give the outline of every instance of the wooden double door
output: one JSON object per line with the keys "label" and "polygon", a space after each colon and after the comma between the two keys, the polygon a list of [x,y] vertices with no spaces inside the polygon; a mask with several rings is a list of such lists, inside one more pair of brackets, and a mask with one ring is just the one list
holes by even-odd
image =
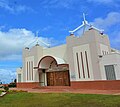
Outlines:
{"label": "wooden double door", "polygon": [[56,71],[52,72],[47,72],[47,86],[69,86],[70,84],[69,71]]}

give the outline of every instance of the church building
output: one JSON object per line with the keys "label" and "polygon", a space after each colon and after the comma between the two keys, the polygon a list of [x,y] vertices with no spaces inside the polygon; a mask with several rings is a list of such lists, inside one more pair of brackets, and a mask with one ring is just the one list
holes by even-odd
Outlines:
{"label": "church building", "polygon": [[[66,44],[54,47],[46,48],[43,47],[38,44],[37,44],[31,48],[27,48],[23,49],[22,62],[23,60],[23,67],[17,69],[17,87],[20,88],[28,88],[47,87],[60,87],[58,86],[66,87],[84,89],[120,89],[120,51],[115,49],[110,48],[110,42],[108,36],[104,34],[98,29],[92,26],[89,26],[89,30],[88,28],[80,37],[78,37],[74,35],[74,31],[78,30],[81,26],[76,29],[72,31],[69,32],[71,32],[70,36],[66,36]],[[83,27],[89,24],[87,22],[85,19],[83,22]]]}

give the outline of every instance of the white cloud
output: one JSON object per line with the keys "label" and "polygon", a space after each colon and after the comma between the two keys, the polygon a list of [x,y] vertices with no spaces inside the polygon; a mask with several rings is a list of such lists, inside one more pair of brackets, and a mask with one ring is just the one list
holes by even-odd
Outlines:
{"label": "white cloud", "polygon": [[13,81],[16,77],[16,74],[15,69],[10,69],[12,68],[8,69],[0,69],[0,82],[5,83],[9,83]]}
{"label": "white cloud", "polygon": [[77,0],[73,1],[75,0],[63,0],[65,1],[61,0],[45,0],[41,2],[41,5],[46,8],[73,8],[74,3],[75,4],[79,4],[77,3],[81,1]]}
{"label": "white cloud", "polygon": [[[33,32],[25,29],[10,29],[10,30],[6,32],[0,31],[0,41],[1,39],[0,46],[0,62],[5,61],[11,61],[15,60],[17,64],[18,59],[20,62],[22,59],[22,48],[25,48],[26,45],[34,46],[37,43],[33,41],[36,39],[36,38],[34,34],[35,33],[31,33]],[[4,62],[1,66],[0,64],[0,80],[4,83],[8,83],[12,81],[12,79],[15,79],[16,77],[16,68],[13,68],[17,66],[15,65],[14,67],[11,62],[11,64],[6,64],[5,66]],[[39,37],[39,40],[44,42],[48,44],[51,44],[52,46],[56,44],[57,43],[59,42],[57,41],[56,41],[52,38],[47,38]],[[44,44],[41,42],[38,43],[43,46]],[[33,42],[35,43],[32,43]]]}
{"label": "white cloud", "polygon": [[9,2],[6,0],[1,0],[0,3],[0,7],[10,11],[14,11],[13,10],[8,4]]}
{"label": "white cloud", "polygon": [[[0,41],[1,39],[0,46],[0,60],[12,60],[21,59],[22,48],[24,48],[24,47],[29,45],[30,46],[36,45],[35,44],[35,42],[33,43],[31,42],[35,41],[36,38],[34,34],[34,33],[31,32],[31,31],[24,29],[10,29],[9,31],[5,32],[0,31]],[[39,37],[39,40],[44,42],[48,44],[49,43],[50,45],[52,41],[55,41],[51,38],[47,38]],[[39,44],[43,46],[44,44],[42,42],[38,42],[41,43]]]}
{"label": "white cloud", "polygon": [[106,15],[108,16],[104,18],[98,17],[100,18],[96,18],[93,22],[90,23],[100,28],[102,28],[106,30],[107,30],[111,27],[115,25],[120,23],[120,13],[118,12],[111,12]]}
{"label": "white cloud", "polygon": [[118,12],[110,12],[110,14],[109,12],[105,18],[100,18],[102,17],[98,18],[97,18],[92,22],[91,23],[95,26],[99,28],[104,29],[104,30],[108,35],[110,39],[111,47],[115,48],[120,49],[119,45],[120,47],[120,13]]}
{"label": "white cloud", "polygon": [[[36,38],[33,32],[25,29],[10,29],[10,30],[6,32],[0,31],[0,41],[1,39],[0,46],[0,62],[5,61],[16,61],[17,64],[17,61],[22,61],[22,48],[25,48],[25,46],[29,45],[29,47],[34,46],[36,43],[35,38],[36,40]],[[0,80],[4,83],[8,83],[12,81],[12,79],[15,79],[16,77],[16,68],[13,68],[17,66],[15,64],[15,66],[11,63],[12,64],[7,64],[7,62],[5,66],[4,62],[1,66],[0,64]],[[56,41],[52,38],[48,38],[40,37],[39,38],[39,44],[43,46],[44,44],[41,42],[40,41],[42,41],[46,43],[52,45],[50,46],[56,45],[57,42],[58,44],[58,41]]]}
{"label": "white cloud", "polygon": [[23,5],[18,5],[17,2],[14,2],[11,4],[10,0],[1,0],[0,3],[0,8],[2,8],[14,14],[21,12],[29,11],[33,11],[31,12],[35,11],[31,8],[27,6]]}
{"label": "white cloud", "polygon": [[116,30],[112,32],[111,31],[110,37],[111,47],[115,48],[120,50],[120,29],[118,29]]}
{"label": "white cloud", "polygon": [[[99,17],[100,18],[96,18],[92,21],[94,22],[90,22],[92,25],[100,29],[104,29],[105,33],[107,33],[110,39],[111,47],[115,48],[120,49],[120,13],[118,12],[110,12],[110,14],[109,12],[105,18]],[[79,36],[83,33],[83,29],[81,29],[77,31],[76,34],[78,36]]]}

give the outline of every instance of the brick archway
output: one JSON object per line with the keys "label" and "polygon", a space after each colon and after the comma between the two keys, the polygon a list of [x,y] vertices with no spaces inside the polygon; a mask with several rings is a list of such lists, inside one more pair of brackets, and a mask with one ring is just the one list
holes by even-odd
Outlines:
{"label": "brick archway", "polygon": [[[46,82],[47,86],[69,86],[70,84],[69,69],[68,65],[69,64],[65,64],[64,65],[63,60],[55,58],[55,57],[50,56],[46,56],[42,58],[41,59],[38,64],[38,69],[41,69],[41,71],[46,74]],[[65,70],[65,67],[68,68],[68,69]],[[43,71],[44,69],[44,72]]]}

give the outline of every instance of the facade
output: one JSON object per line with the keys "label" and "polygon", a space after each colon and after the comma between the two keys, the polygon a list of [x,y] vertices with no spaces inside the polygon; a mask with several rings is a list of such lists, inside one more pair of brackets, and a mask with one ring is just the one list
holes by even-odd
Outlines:
{"label": "facade", "polygon": [[30,49],[28,48],[23,49],[23,67],[17,69],[17,87],[20,88],[30,88],[54,86],[68,86],[72,88],[89,89],[120,89],[120,52],[117,50],[111,48],[110,45],[109,39],[107,35],[99,33],[96,29],[92,28],[88,29],[90,30],[85,31],[83,35],[81,37],[77,37],[73,34],[69,35],[71,36],[66,37],[66,44],[50,48],[45,48],[38,45],[38,44]]}

